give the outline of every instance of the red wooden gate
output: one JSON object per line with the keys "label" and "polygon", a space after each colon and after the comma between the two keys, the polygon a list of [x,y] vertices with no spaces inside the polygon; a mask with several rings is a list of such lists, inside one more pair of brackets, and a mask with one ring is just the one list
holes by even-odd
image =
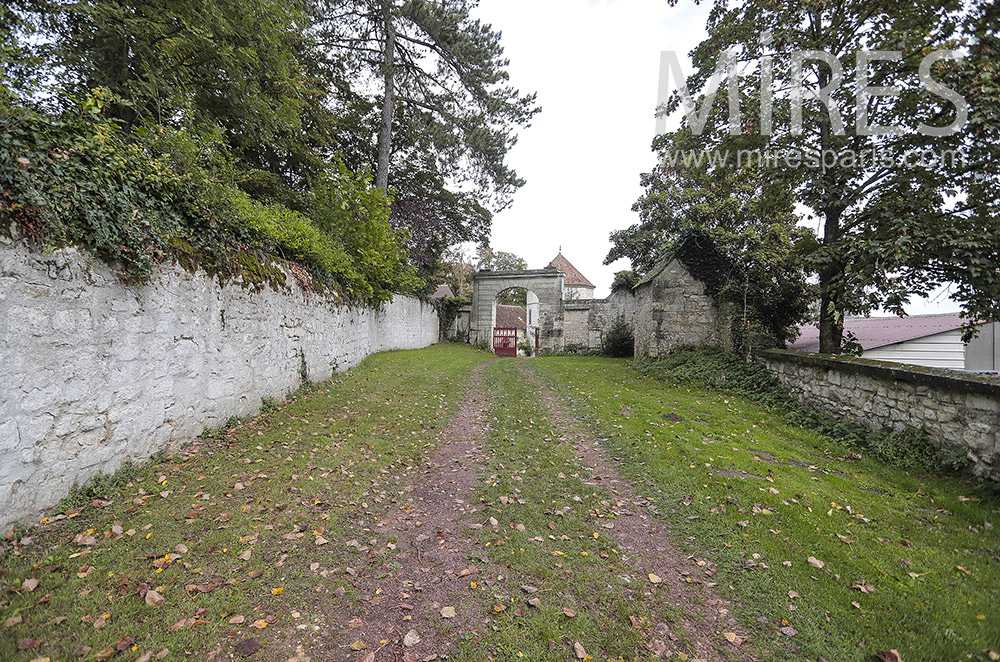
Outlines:
{"label": "red wooden gate", "polygon": [[517,351],[517,340],[518,328],[512,328],[494,327],[493,332],[493,349],[498,356],[502,356],[516,357]]}

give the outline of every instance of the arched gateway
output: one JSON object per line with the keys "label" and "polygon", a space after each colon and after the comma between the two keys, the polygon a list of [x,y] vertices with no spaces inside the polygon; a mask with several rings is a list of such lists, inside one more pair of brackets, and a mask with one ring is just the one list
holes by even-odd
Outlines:
{"label": "arched gateway", "polygon": [[512,288],[521,288],[527,291],[528,314],[527,323],[527,335],[533,345],[537,336],[537,350],[544,353],[562,351],[564,344],[563,332],[564,322],[563,292],[565,274],[552,266],[547,269],[515,271],[480,271],[473,277],[473,295],[470,313],[469,342],[475,344],[485,344],[493,348],[494,328],[496,324],[496,301],[499,294]]}

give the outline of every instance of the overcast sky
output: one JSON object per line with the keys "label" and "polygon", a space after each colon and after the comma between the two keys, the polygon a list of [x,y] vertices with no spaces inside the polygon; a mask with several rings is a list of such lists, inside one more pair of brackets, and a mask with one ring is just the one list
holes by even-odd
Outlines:
{"label": "overcast sky", "polygon": [[[494,249],[512,252],[526,259],[530,268],[543,268],[560,251],[597,286],[596,297],[608,296],[615,271],[630,268],[627,259],[605,267],[603,261],[610,248],[609,232],[638,222],[630,207],[640,195],[639,174],[650,170],[656,160],[649,147],[654,135],[660,52],[676,50],[688,74],[692,70],[687,55],[706,35],[705,24],[710,3],[682,0],[674,8],[665,0],[481,0],[477,16],[501,32],[513,84],[523,92],[537,91],[542,110],[509,156],[509,162],[528,183],[515,196],[513,206],[495,216],[491,240]],[[909,314],[958,311],[958,307],[945,298],[935,303],[921,302],[910,307]]]}

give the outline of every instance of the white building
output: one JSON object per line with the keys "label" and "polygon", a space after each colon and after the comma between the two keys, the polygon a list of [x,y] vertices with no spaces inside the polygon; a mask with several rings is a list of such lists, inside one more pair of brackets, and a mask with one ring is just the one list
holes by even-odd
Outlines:
{"label": "white building", "polygon": [[[863,348],[863,358],[930,367],[989,372],[1000,370],[1000,324],[988,324],[981,327],[979,335],[968,344],[962,343],[962,328],[964,320],[957,313],[894,317],[846,318],[844,331],[852,333]],[[819,335],[817,326],[811,324],[801,327],[801,336],[788,348],[796,351],[819,352]]]}
{"label": "white building", "polygon": [[595,285],[590,282],[585,276],[564,257],[561,252],[549,263],[548,267],[555,267],[565,275],[563,291],[563,298],[569,301],[594,298]]}

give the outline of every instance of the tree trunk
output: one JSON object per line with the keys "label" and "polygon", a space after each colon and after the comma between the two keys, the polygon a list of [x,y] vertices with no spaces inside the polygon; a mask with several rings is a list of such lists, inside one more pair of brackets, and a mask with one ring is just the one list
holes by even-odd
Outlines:
{"label": "tree trunk", "polygon": [[385,0],[382,5],[383,23],[385,34],[383,71],[384,83],[384,95],[378,143],[376,186],[387,192],[392,138],[392,126],[394,110],[394,56],[396,33],[393,20],[391,0]]}
{"label": "tree trunk", "polygon": [[[843,285],[836,282],[843,272],[844,265],[837,259],[819,269],[820,291],[821,301],[819,327],[820,353],[835,354],[840,351],[843,337]],[[825,216],[823,244],[829,246],[839,241],[841,232],[840,226],[842,210],[838,208],[826,210]]]}

